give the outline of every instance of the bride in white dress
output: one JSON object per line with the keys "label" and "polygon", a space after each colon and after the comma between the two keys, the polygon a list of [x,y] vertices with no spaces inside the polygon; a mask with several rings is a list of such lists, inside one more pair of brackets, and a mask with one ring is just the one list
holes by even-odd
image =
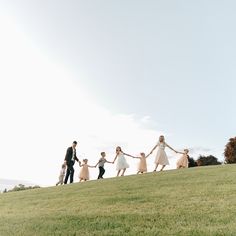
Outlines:
{"label": "bride in white dress", "polygon": [[154,150],[158,147],[159,147],[159,148],[156,155],[155,163],[156,165],[154,171],[156,171],[158,167],[159,164],[163,166],[162,167],[160,171],[162,171],[166,165],[169,165],[169,163],[167,155],[165,151],[165,147],[167,147],[173,151],[177,153],[178,152],[171,147],[165,142],[165,139],[163,135],[162,134],[159,138],[159,141],[155,146],[150,153],[151,154],[152,154]]}
{"label": "bride in white dress", "polygon": [[124,176],[124,174],[127,168],[129,168],[129,165],[126,160],[125,155],[128,156],[132,157],[131,155],[127,154],[122,151],[121,147],[118,146],[116,149],[116,156],[113,162],[113,164],[116,160],[117,158],[116,170],[118,171],[117,174],[118,177],[121,171],[122,170],[123,170],[121,174],[121,176]]}

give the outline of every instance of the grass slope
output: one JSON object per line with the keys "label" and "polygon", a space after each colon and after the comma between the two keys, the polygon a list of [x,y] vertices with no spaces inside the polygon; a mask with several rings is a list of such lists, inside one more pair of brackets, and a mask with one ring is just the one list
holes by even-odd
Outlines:
{"label": "grass slope", "polygon": [[214,167],[192,168],[184,170],[177,170],[147,174],[143,175],[114,178],[62,186],[10,193],[0,195],[0,236],[21,235],[25,236],[40,235],[81,235],[85,236],[89,235],[115,235],[119,236],[128,235],[192,235],[236,235],[236,165]]}

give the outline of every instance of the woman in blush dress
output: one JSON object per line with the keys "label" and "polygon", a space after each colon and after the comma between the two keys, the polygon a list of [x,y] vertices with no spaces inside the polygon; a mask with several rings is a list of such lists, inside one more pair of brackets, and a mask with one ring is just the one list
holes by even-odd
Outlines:
{"label": "woman in blush dress", "polygon": [[165,139],[163,135],[162,134],[159,138],[159,141],[155,146],[150,153],[151,154],[152,154],[154,150],[158,147],[159,147],[156,155],[155,162],[155,166],[154,173],[157,170],[158,166],[158,165],[162,165],[161,171],[166,167],[164,166],[169,165],[169,163],[167,155],[165,151],[165,147],[167,147],[173,151],[177,153],[177,151],[176,151],[165,142]]}

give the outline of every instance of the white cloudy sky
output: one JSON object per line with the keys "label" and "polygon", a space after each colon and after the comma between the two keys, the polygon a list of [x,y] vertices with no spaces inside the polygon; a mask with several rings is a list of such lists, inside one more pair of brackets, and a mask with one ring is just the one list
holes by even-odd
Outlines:
{"label": "white cloudy sky", "polygon": [[[100,151],[106,151],[109,159],[113,159],[116,145],[121,145],[125,151],[136,154],[142,151],[148,152],[156,142],[160,134],[165,134],[169,144],[178,149],[189,147],[192,151],[191,156],[196,157],[200,154],[212,154],[222,159],[223,148],[228,138],[235,135],[234,119],[236,112],[233,106],[236,70],[235,47],[236,34],[233,30],[236,17],[234,13],[236,6],[235,1],[176,1],[172,0],[146,1],[129,1],[93,0],[73,1],[51,0],[47,1],[31,0],[12,1],[0,0],[0,103],[1,107],[0,138],[1,163],[0,168],[0,178],[23,179],[42,185],[50,185],[55,183],[67,148],[73,140],[79,140],[78,155],[89,159],[90,164],[97,163]],[[129,160],[131,167],[126,174],[135,173],[137,161]],[[168,151],[171,164],[169,168],[174,168],[177,156]],[[115,176],[115,166],[107,165],[107,176]],[[149,170],[153,169],[154,155],[148,160]],[[91,177],[95,178],[98,170],[91,170]],[[76,165],[76,176],[80,168]]]}

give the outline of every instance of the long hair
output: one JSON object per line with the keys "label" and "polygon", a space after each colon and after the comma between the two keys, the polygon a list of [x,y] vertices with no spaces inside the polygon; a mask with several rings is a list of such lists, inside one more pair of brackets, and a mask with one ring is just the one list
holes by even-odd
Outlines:
{"label": "long hair", "polygon": [[[164,135],[162,135],[159,137],[159,142],[165,142],[165,138]],[[163,139],[163,140],[162,139]],[[162,141],[161,141],[162,140]]]}
{"label": "long hair", "polygon": [[[117,155],[119,151],[122,152],[123,152],[120,146],[118,146],[117,145],[116,150]],[[119,150],[118,151],[118,149],[119,149]]]}

